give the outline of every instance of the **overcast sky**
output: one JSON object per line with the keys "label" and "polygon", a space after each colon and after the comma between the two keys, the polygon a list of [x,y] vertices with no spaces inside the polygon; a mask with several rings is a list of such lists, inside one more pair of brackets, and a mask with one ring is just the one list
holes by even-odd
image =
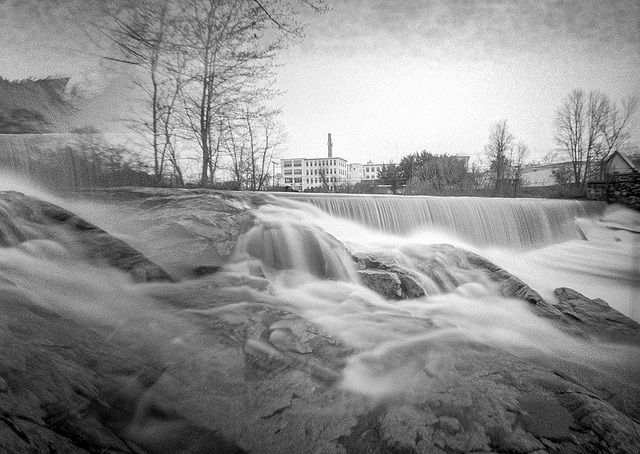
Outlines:
{"label": "overcast sky", "polygon": [[[283,108],[282,121],[289,134],[287,157],[322,157],[326,152],[327,133],[332,132],[335,154],[352,162],[386,162],[423,149],[435,153],[476,155],[481,153],[493,123],[506,118],[513,133],[530,147],[534,159],[554,148],[553,116],[563,97],[574,88],[602,90],[615,100],[640,91],[640,0],[347,0],[330,2],[333,9],[325,14],[308,14],[306,38],[280,55],[277,84],[284,93],[275,103]],[[0,0],[0,76],[15,78],[54,75],[72,76],[74,80],[88,80],[97,87],[105,87],[101,64],[92,56],[67,50],[71,47],[83,51],[82,33],[66,30],[54,39],[41,25],[12,27],[16,22],[5,0]],[[640,143],[640,133],[636,131],[634,140]]]}
{"label": "overcast sky", "polygon": [[371,1],[347,0],[334,3],[332,12],[322,16],[310,16],[306,40],[282,56],[286,66],[280,70],[280,83],[288,92],[283,98],[284,120],[290,132],[290,154],[308,157],[326,153],[326,132],[332,132],[335,154],[352,161],[387,161],[423,149],[436,153],[463,154],[481,153],[493,123],[505,118],[516,137],[530,146],[534,157],[554,148],[553,116],[563,97],[574,88],[600,89],[616,100],[635,92],[640,94],[640,0],[594,0],[562,1],[540,0],[440,0]]}

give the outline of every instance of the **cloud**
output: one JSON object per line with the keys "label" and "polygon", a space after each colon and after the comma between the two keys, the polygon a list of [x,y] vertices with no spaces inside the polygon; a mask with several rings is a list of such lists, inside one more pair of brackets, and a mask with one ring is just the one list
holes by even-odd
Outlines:
{"label": "cloud", "polygon": [[385,0],[362,1],[358,0],[344,0],[333,5],[333,10],[322,17],[315,16],[307,47],[326,48],[343,48],[347,51],[359,49],[375,51],[385,44],[412,51],[432,52],[449,48],[468,49],[471,55],[479,50],[491,54],[499,54],[505,51],[543,52],[559,45],[572,46],[582,49],[603,49],[614,47],[640,53],[640,3],[636,0],[523,0],[408,0],[396,2]]}

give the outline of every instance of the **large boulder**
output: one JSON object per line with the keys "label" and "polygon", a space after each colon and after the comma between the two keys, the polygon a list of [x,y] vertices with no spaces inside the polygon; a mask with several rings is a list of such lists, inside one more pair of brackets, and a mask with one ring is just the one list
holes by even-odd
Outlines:
{"label": "large boulder", "polygon": [[[535,291],[518,278],[479,255],[447,244],[434,244],[401,248],[400,253],[406,261],[412,261],[411,268],[399,263],[397,257],[384,254],[380,255],[362,252],[356,252],[352,255],[361,275],[369,274],[369,277],[363,279],[364,284],[376,291],[380,285],[374,277],[379,276],[384,280],[394,279],[387,276],[394,275],[400,283],[399,293],[393,297],[402,298],[412,298],[452,291],[464,284],[471,282],[494,283],[502,295],[521,299],[531,303],[540,314],[559,315],[558,311],[549,304]],[[411,270],[417,269],[419,274]],[[383,271],[386,273],[371,273]]]}
{"label": "large boulder", "polygon": [[176,279],[201,276],[215,272],[230,259],[236,248],[238,239],[252,227],[255,221],[250,209],[265,203],[267,196],[198,189],[193,190],[145,188],[115,188],[111,189],[88,189],[74,192],[73,196],[81,201],[86,198],[108,204],[111,210],[117,210],[118,220],[106,219],[102,220],[123,238],[131,238],[131,244],[142,252],[151,260],[158,263]]}
{"label": "large boulder", "polygon": [[95,263],[103,263],[122,270],[130,274],[134,280],[141,282],[160,281],[171,281],[172,279],[163,269],[126,243],[70,212],[56,205],[34,198],[29,197],[17,192],[8,191],[0,193],[0,246],[5,248],[19,246],[29,249],[36,249],[40,247],[47,247],[45,242],[53,242],[81,259],[87,259]]}
{"label": "large boulder", "polygon": [[555,306],[563,315],[562,319],[567,329],[572,329],[578,334],[588,339],[597,339],[603,341],[616,343],[640,345],[640,324],[614,309],[602,299],[590,299],[578,292],[568,288],[563,287],[555,290],[554,293],[557,299]]}

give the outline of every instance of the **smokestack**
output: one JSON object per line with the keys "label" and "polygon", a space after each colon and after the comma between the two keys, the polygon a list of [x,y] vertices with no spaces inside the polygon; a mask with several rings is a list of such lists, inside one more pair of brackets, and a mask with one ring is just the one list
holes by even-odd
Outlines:
{"label": "smokestack", "polygon": [[331,133],[328,133],[328,157],[331,158],[332,158],[332,149],[333,145],[331,137]]}

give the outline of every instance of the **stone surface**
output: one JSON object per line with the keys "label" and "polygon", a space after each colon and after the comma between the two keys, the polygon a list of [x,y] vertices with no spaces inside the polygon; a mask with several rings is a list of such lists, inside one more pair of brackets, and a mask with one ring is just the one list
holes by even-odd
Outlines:
{"label": "stone surface", "polygon": [[606,199],[608,203],[618,203],[629,207],[638,211],[640,211],[640,174],[636,173],[625,175],[614,175],[606,185]]}
{"label": "stone surface", "polygon": [[38,199],[27,197],[20,193],[7,191],[0,193],[0,247],[11,247],[37,240],[53,241],[69,251],[98,263],[104,263],[127,272],[138,282],[165,281],[173,280],[164,270],[127,244],[74,214],[55,205]]}
{"label": "stone surface", "polygon": [[640,346],[640,324],[614,309],[601,299],[590,299],[576,291],[565,287],[554,290],[554,294],[558,300],[555,306],[564,315],[562,319],[564,324],[590,339],[596,339],[616,343],[628,343]]}
{"label": "stone surface", "polygon": [[116,203],[119,211],[117,220],[105,220],[113,230],[124,237],[132,236],[138,240],[131,245],[141,251],[151,260],[158,263],[175,278],[195,277],[213,272],[229,260],[236,247],[238,238],[254,225],[254,218],[249,209],[265,203],[269,196],[259,197],[251,194],[237,193],[233,195],[221,191],[136,188],[115,188],[111,189],[91,189],[73,192],[74,197],[82,196],[108,203]]}
{"label": "stone surface", "polygon": [[401,298],[413,298],[451,291],[463,284],[471,282],[482,282],[487,285],[495,284],[503,296],[519,298],[532,304],[540,315],[559,316],[561,313],[521,280],[477,254],[446,244],[434,244],[400,251],[410,259],[416,259],[415,266],[424,276],[417,276],[397,262],[395,258],[382,256],[374,257],[369,254],[355,252],[354,260],[360,270],[384,270],[387,274],[371,274],[363,283],[376,291],[380,284],[376,283],[375,275],[387,280],[388,273],[396,275],[400,281]]}
{"label": "stone surface", "polygon": [[386,298],[395,299],[401,298],[404,295],[401,280],[397,274],[389,271],[385,271],[377,269],[367,269],[363,270],[359,270],[358,274],[364,285],[365,285]]}

